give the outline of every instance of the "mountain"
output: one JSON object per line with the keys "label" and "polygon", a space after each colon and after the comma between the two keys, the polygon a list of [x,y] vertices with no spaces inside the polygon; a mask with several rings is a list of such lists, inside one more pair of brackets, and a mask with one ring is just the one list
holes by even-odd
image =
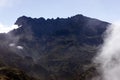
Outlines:
{"label": "mountain", "polygon": [[[103,42],[102,37],[102,33],[106,30],[106,26],[110,23],[100,21],[100,20],[89,18],[82,15],[77,15],[69,18],[65,18],[49,19],[45,20],[44,18],[40,18],[36,19],[37,18],[31,19],[33,18],[23,16],[17,19],[18,20],[14,23],[19,26],[20,26],[19,28],[10,32],[10,34],[14,35],[15,37],[19,37],[19,39],[18,43],[19,43],[26,48],[26,52],[28,47],[33,48],[31,50],[31,51],[28,49],[29,54],[25,54],[36,58],[37,57],[42,54],[50,53],[52,49],[49,48],[56,48],[62,46],[62,45],[68,49],[65,50],[69,51],[67,50],[72,46],[76,45],[81,46],[89,45],[92,46],[96,46],[102,43]],[[35,54],[34,52],[37,50],[37,51]],[[62,51],[61,49],[60,53]],[[30,44],[25,44],[28,43]],[[25,47],[26,45],[27,47]]]}
{"label": "mountain", "polygon": [[19,28],[13,30],[6,34],[0,34],[0,58],[1,66],[5,66],[14,67],[20,69],[24,71],[30,76],[34,77],[41,80],[49,80],[47,79],[54,80],[89,80],[97,73],[92,62],[92,60],[96,54],[99,47],[103,42],[103,35],[107,28],[110,23],[96,19],[87,17],[80,14],[74,16],[66,18],[46,19],[42,18],[44,17],[38,18],[34,18],[23,16],[18,18],[14,25],[19,25]]}

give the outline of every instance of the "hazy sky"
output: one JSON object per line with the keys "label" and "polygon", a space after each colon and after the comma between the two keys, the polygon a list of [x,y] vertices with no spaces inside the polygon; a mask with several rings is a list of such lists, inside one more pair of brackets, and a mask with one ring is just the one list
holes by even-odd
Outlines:
{"label": "hazy sky", "polygon": [[63,17],[67,17],[72,16],[78,14],[83,14],[83,15],[91,17],[100,19],[106,21],[113,21],[120,20],[120,0],[0,0],[0,24],[9,25],[13,25],[17,18],[23,15],[25,15],[31,17],[37,17],[37,18],[41,17],[50,18]]}

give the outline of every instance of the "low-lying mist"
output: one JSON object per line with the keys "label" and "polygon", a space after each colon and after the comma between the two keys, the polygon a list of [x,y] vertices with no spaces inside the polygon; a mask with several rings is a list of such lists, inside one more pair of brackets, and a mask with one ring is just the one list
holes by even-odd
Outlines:
{"label": "low-lying mist", "polygon": [[[1,45],[0,46],[4,48],[5,47],[6,49],[6,47],[15,53],[18,53],[18,50],[23,50],[23,46],[19,45],[21,44],[18,45],[19,40],[20,36],[16,36],[9,31],[11,31],[20,27],[20,26],[17,25],[7,26],[0,23],[0,35],[1,33],[0,41]],[[2,37],[3,36],[5,37]],[[2,45],[4,46],[1,46]]]}
{"label": "low-lying mist", "polygon": [[8,26],[0,23],[0,33],[6,33],[14,29],[17,29],[19,27],[16,25]]}
{"label": "low-lying mist", "polygon": [[94,61],[95,61],[95,63],[99,64],[99,68],[98,66],[97,68],[99,72],[101,77],[98,78],[100,79],[96,78],[98,79],[92,79],[94,80],[120,80],[120,24],[115,23],[111,25],[110,25],[106,31],[104,35],[104,43],[101,47],[101,48],[98,53],[97,56]]}

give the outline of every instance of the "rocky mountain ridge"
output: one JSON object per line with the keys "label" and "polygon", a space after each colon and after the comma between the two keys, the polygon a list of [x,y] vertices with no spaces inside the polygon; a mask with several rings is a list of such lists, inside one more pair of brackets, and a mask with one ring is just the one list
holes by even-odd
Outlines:
{"label": "rocky mountain ridge", "polygon": [[41,80],[49,80],[47,79],[54,80],[90,80],[89,78],[95,74],[96,74],[95,67],[94,69],[94,64],[92,64],[92,60],[96,54],[99,47],[103,42],[103,35],[107,28],[110,23],[87,17],[79,14],[71,17],[65,18],[48,19],[40,18],[34,18],[23,16],[18,18],[15,24],[19,26],[19,28],[11,31],[9,33],[5,34],[0,34],[0,62],[5,64],[0,66],[7,66],[14,67],[20,69],[24,71],[29,75]]}

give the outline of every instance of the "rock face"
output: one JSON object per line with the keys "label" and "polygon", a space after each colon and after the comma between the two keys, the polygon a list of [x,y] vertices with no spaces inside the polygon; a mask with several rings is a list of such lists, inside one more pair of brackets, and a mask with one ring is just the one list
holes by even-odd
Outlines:
{"label": "rock face", "polygon": [[[42,18],[34,18],[23,16],[17,19],[18,20],[14,23],[19,26],[19,28],[11,31],[9,33],[5,34],[0,34],[0,42],[3,44],[0,44],[0,54],[1,66],[10,66],[23,70],[28,73],[28,75],[35,77],[41,80],[48,80],[46,79],[55,80],[90,80],[85,76],[93,76],[96,72],[94,67],[91,63],[92,58],[94,57],[96,53],[99,48],[99,45],[103,43],[103,38],[102,38],[105,31],[110,23],[91,18],[81,15],[76,15],[68,18],[46,19]],[[5,48],[9,50],[6,52]],[[84,74],[84,78],[82,77]]]}
{"label": "rock face", "polygon": [[[69,18],[65,18],[49,19],[45,20],[44,18],[40,18],[36,19],[37,18],[31,19],[33,18],[23,16],[19,18],[18,19],[15,24],[19,25],[20,26],[22,27],[20,28],[16,30],[15,29],[16,34],[22,34],[27,31],[32,32],[33,34],[33,36],[41,38],[46,36],[51,37],[57,37],[57,38],[62,36],[63,37],[76,36],[78,39],[80,44],[88,44],[97,45],[101,43],[102,43],[101,37],[102,33],[106,30],[106,26],[109,24],[106,22],[100,21],[96,19],[89,18],[82,15],[77,15]],[[91,39],[91,41],[89,37],[93,37]],[[101,40],[96,40],[99,38]],[[30,34],[29,32],[28,36]],[[19,31],[21,32],[18,32]]]}
{"label": "rock face", "polygon": [[[66,18],[49,19],[45,20],[44,18],[37,18],[39,19],[33,18],[33,19],[29,17],[23,16],[17,19],[17,20],[15,23],[15,24],[20,26],[21,27],[17,29],[10,32],[16,36],[20,36],[18,42],[22,44],[27,46],[26,48],[30,47],[32,48],[32,52],[31,50],[30,52],[28,48],[29,54],[26,55],[28,55],[36,58],[38,56],[42,54],[49,53],[51,52],[53,48],[63,46],[65,47],[65,51],[66,51],[70,50],[68,49],[75,45],[82,46],[87,45],[94,46],[98,46],[98,45],[103,43],[102,35],[106,29],[109,24],[110,23],[105,22],[95,19],[86,17],[82,15],[77,15],[72,17]],[[35,54],[34,52],[34,48],[36,52]],[[61,50],[59,51],[63,53],[63,51]]]}

